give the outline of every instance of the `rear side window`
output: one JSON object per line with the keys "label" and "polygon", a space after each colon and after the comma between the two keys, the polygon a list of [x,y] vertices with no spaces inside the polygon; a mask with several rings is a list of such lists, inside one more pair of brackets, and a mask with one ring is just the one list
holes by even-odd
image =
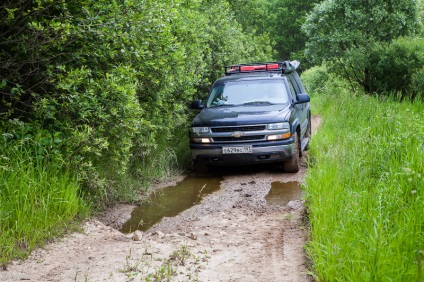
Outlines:
{"label": "rear side window", "polygon": [[287,81],[290,88],[292,101],[293,100],[295,100],[296,94],[296,92],[292,83],[289,79]]}
{"label": "rear side window", "polygon": [[304,93],[306,93],[306,91],[303,85],[297,72],[293,72],[292,74],[292,78],[295,84],[297,85],[299,93],[298,91],[297,94]]}

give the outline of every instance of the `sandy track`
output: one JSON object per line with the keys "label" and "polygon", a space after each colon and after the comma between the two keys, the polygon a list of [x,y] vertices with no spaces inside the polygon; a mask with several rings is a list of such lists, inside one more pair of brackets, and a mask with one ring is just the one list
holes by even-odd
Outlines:
{"label": "sandy track", "polygon": [[[280,168],[264,166],[217,170],[213,173],[225,175],[220,190],[208,196],[199,204],[173,218],[166,218],[145,233],[140,241],[133,241],[130,235],[123,234],[110,226],[119,225],[123,218],[128,217],[132,206],[120,206],[101,220],[91,219],[83,225],[83,232],[75,233],[35,251],[25,260],[12,262],[7,269],[0,272],[0,281],[20,281],[24,280],[37,281],[312,281],[311,277],[307,275],[306,259],[303,247],[307,232],[302,220],[303,205],[296,209],[285,206],[270,206],[266,204],[265,198],[271,187],[272,182],[304,181],[307,166],[303,163],[300,172],[293,174],[280,173]],[[317,128],[320,122],[319,117],[313,117],[313,129]]]}

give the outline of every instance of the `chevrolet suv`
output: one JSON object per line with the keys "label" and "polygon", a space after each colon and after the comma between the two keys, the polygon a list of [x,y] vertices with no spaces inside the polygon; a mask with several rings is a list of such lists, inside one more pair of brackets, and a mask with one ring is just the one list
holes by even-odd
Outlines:
{"label": "chevrolet suv", "polygon": [[297,172],[300,168],[300,160],[303,151],[307,149],[311,133],[311,115],[309,103],[310,98],[305,89],[296,70],[300,64],[297,60],[277,62],[232,65],[225,67],[225,75],[214,82],[205,103],[201,100],[192,101],[191,108],[201,110],[192,122],[189,134],[190,140],[190,146],[194,167],[205,169],[209,165],[238,165],[264,163],[272,162],[281,164],[285,172]]}

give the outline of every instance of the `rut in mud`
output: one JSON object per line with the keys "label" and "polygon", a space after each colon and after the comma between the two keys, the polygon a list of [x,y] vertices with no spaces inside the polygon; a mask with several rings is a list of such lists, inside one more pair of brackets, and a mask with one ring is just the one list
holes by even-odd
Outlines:
{"label": "rut in mud", "polygon": [[[0,271],[0,281],[17,281],[21,280],[42,281],[311,281],[308,271],[303,247],[308,233],[302,219],[303,206],[300,200],[292,201],[303,193],[297,184],[304,182],[307,164],[303,163],[300,172],[292,174],[282,173],[280,167],[272,166],[249,167],[217,169],[209,177],[218,176],[224,178],[219,183],[219,190],[205,196],[201,202],[173,217],[166,217],[143,233],[141,238],[134,240],[132,234],[121,233],[119,230],[130,217],[133,206],[121,206],[107,214],[102,219],[92,219],[84,224],[82,233],[74,233],[61,240],[36,251],[25,261],[13,261],[6,271]],[[289,184],[294,195],[287,196],[291,202],[278,202],[278,186]],[[312,117],[313,128],[317,128],[320,121],[319,117]]]}

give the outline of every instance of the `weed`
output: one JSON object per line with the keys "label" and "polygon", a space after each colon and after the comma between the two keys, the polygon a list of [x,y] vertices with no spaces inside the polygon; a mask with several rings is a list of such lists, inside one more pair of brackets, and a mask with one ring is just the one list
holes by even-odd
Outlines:
{"label": "weed", "polygon": [[202,263],[208,260],[207,252],[203,252],[196,256],[190,251],[188,245],[184,244],[167,256],[163,258],[159,257],[153,257],[150,252],[148,252],[146,247],[141,258],[136,260],[133,259],[133,253],[131,248],[126,258],[126,264],[120,271],[126,273],[128,279],[133,279],[141,273],[141,281],[172,281],[176,279],[179,281],[183,275],[189,281],[197,281],[197,274],[204,267]]}
{"label": "weed", "polygon": [[[25,146],[21,143],[9,146],[8,150],[5,150],[0,161],[6,169],[0,168],[0,264],[6,263],[15,257],[24,257],[37,246],[43,245],[51,237],[60,235],[71,226],[70,222],[75,219],[78,214],[86,214],[87,206],[83,203],[80,197],[81,192],[77,178],[64,168],[61,163],[55,163],[51,161],[46,161],[49,157],[45,156],[40,158],[32,152],[38,149],[37,142],[27,139]],[[54,162],[61,162],[57,157]]]}
{"label": "weed", "polygon": [[205,188],[207,184],[204,184],[200,190],[198,194],[197,198],[195,202],[197,204],[199,202],[199,198],[201,197],[203,189]]}
{"label": "weed", "polygon": [[125,268],[120,269],[120,271],[125,273],[136,272],[138,273],[139,271],[139,267],[144,261],[144,254],[141,259],[133,261],[132,254],[133,249],[131,247],[128,254],[126,257],[126,263],[124,267]]}
{"label": "weed", "polygon": [[310,154],[314,159],[314,166],[309,168],[307,177],[306,198],[311,232],[307,250],[313,262],[313,270],[321,281],[421,281],[421,255],[417,255],[417,250],[422,250],[424,239],[424,204],[424,178],[424,149],[423,145],[424,135],[424,103],[409,101],[399,102],[394,99],[365,96],[354,96],[342,89],[328,89],[332,93],[340,93],[330,97],[323,95],[313,98],[314,108],[318,109],[324,120],[322,127],[311,143]]}

